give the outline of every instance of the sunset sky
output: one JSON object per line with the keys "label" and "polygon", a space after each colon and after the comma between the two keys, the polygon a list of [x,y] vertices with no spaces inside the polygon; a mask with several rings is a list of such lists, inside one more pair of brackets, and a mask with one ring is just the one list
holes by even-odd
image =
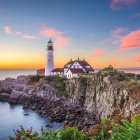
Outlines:
{"label": "sunset sky", "polygon": [[140,0],[0,0],[0,68],[41,68],[45,67],[47,40],[52,39],[54,43],[54,55],[55,67],[61,67],[72,58],[73,59],[77,59],[78,57],[81,59],[85,58],[94,68],[100,68],[105,67],[111,64],[115,67],[140,67]]}

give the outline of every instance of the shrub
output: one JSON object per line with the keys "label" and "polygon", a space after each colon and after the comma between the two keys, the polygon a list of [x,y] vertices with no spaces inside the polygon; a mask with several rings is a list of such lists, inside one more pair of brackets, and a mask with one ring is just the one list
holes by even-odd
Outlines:
{"label": "shrub", "polygon": [[29,78],[28,83],[31,84],[38,82],[40,82],[38,81],[42,78],[44,78],[44,76],[36,75],[31,75],[27,78]]}
{"label": "shrub", "polygon": [[83,133],[79,131],[75,128],[68,128],[63,130],[57,131],[58,132],[52,130],[48,132],[45,132],[43,128],[41,128],[41,132],[40,137],[38,133],[34,132],[32,132],[32,129],[28,130],[24,130],[24,129],[22,126],[21,129],[16,131],[15,133],[16,137],[14,138],[10,137],[10,140],[93,140],[90,136],[86,135]]}
{"label": "shrub", "polygon": [[75,128],[68,128],[59,132],[61,133],[60,134],[62,137],[61,136],[62,140],[91,140],[91,138],[87,135],[86,135],[79,131]]}
{"label": "shrub", "polygon": [[132,116],[132,117],[130,121],[123,119],[116,123],[117,122],[111,122],[110,120],[106,119],[102,119],[100,124],[96,125],[92,128],[89,129],[87,133],[87,131],[83,133],[83,132],[77,130],[79,129],[75,128],[68,128],[57,131],[50,130],[52,131],[46,132],[42,127],[41,130],[41,134],[36,133],[38,132],[33,132],[32,129],[26,130],[25,131],[23,127],[20,128],[20,130],[15,131],[15,138],[10,137],[10,140],[127,140],[140,140],[140,114],[139,114]]}
{"label": "shrub", "polygon": [[54,82],[52,81],[57,82],[61,82],[67,79],[65,77],[61,77],[58,75],[54,75],[56,76],[47,76],[43,79],[50,82]]}
{"label": "shrub", "polygon": [[135,114],[137,115],[132,116],[131,122],[133,123],[131,124],[138,125],[136,126],[140,127],[140,114]]}
{"label": "shrub", "polygon": [[128,120],[124,120],[120,121],[123,123],[121,124],[115,124],[112,129],[111,138],[111,140],[126,140],[127,137],[127,140],[139,140],[140,138],[140,115],[134,115],[131,120],[131,122],[127,121]]}
{"label": "shrub", "polygon": [[131,120],[129,121],[125,119],[121,118],[121,120],[116,122],[116,121],[111,122],[110,120],[106,119],[102,119],[100,124],[97,125],[92,128],[89,129],[88,134],[89,134],[93,137],[94,137],[95,140],[127,140],[125,139],[130,140],[140,140],[140,114],[132,116]]}

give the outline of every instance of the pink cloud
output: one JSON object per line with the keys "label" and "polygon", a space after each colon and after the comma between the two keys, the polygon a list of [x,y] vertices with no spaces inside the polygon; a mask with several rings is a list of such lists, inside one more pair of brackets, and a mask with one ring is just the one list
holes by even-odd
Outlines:
{"label": "pink cloud", "polygon": [[21,35],[22,33],[23,32],[16,31],[12,31],[11,27],[9,26],[4,26],[4,28],[3,28],[5,33],[11,35]]}
{"label": "pink cloud", "polygon": [[[54,45],[56,48],[60,48],[68,46],[71,44],[71,39],[66,37],[64,37],[64,33],[68,33],[67,32],[63,32],[59,31],[58,30],[54,28],[50,28],[46,27],[47,28],[44,28],[40,30],[40,34],[45,37],[53,37],[55,40]],[[70,30],[69,32],[71,32]]]}
{"label": "pink cloud", "polygon": [[71,39],[64,37],[60,36],[62,37],[57,37],[55,40],[54,44],[56,48],[60,48],[68,46],[71,44]]}
{"label": "pink cloud", "polygon": [[135,60],[138,62],[140,62],[140,53],[135,56]]}
{"label": "pink cloud", "polygon": [[111,0],[111,7],[113,10],[117,10],[126,8],[131,7],[135,5],[136,5],[137,1],[138,0]]}
{"label": "pink cloud", "polygon": [[103,55],[104,51],[102,48],[99,48],[95,50],[92,56],[95,57],[99,57]]}
{"label": "pink cloud", "polygon": [[21,35],[23,33],[19,31],[16,32],[14,32],[13,35]]}
{"label": "pink cloud", "polygon": [[61,32],[53,28],[44,28],[42,29],[41,29],[40,33],[42,36],[49,37],[55,37],[59,36],[63,34],[63,32]]}
{"label": "pink cloud", "polygon": [[128,29],[123,27],[119,27],[117,28],[116,28],[111,31],[113,37],[114,36],[120,36],[122,34],[127,32],[128,30]]}
{"label": "pink cloud", "polygon": [[26,35],[21,36],[26,39],[36,39],[38,37],[35,36],[26,34]]}
{"label": "pink cloud", "polygon": [[3,28],[5,33],[7,34],[11,34],[12,32],[10,27],[8,26],[6,26]]}
{"label": "pink cloud", "polygon": [[126,36],[122,36],[121,39],[120,47],[119,48],[120,50],[124,50],[136,48],[140,48],[140,29],[139,29],[135,31],[133,31],[127,35]]}
{"label": "pink cloud", "polygon": [[118,27],[116,28],[112,30],[111,30],[110,34],[111,32],[111,36],[108,38],[101,40],[98,42],[97,43],[98,46],[110,45],[114,44],[112,45],[117,45],[121,43],[122,36],[130,31],[125,27]]}
{"label": "pink cloud", "polygon": [[32,35],[21,33],[23,32],[17,31],[13,31],[10,26],[4,26],[4,28],[3,28],[5,33],[9,35],[15,36],[19,36],[26,39],[36,39],[37,37]]}
{"label": "pink cloud", "polygon": [[140,12],[137,13],[133,16],[131,17],[134,18],[140,17]]}

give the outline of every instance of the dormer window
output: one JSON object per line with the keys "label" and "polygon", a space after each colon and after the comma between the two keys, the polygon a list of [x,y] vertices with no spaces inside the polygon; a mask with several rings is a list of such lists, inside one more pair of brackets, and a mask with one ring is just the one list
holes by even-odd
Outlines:
{"label": "dormer window", "polygon": [[71,67],[69,66],[71,65],[66,65],[67,68]]}
{"label": "dormer window", "polygon": [[86,66],[86,68],[90,68],[90,66]]}

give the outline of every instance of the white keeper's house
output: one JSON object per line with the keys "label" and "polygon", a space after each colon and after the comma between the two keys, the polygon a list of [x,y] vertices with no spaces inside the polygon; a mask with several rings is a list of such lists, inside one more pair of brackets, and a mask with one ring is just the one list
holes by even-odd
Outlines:
{"label": "white keeper's house", "polygon": [[64,68],[54,68],[54,64],[53,53],[54,49],[53,47],[53,43],[50,39],[50,41],[48,41],[47,50],[47,58],[46,67],[43,69],[41,69],[37,70],[37,75],[45,76],[54,75],[64,76],[68,78],[69,79],[76,77],[78,77],[83,74],[86,73],[94,73],[94,69],[91,66],[85,59],[81,60],[79,58],[76,60],[72,60],[72,59],[67,63],[64,65]]}

